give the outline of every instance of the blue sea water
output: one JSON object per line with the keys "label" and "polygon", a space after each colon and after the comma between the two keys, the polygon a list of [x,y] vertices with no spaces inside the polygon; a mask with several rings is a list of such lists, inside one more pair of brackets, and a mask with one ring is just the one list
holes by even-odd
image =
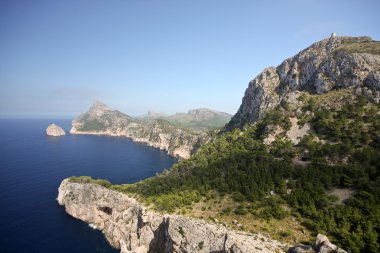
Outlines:
{"label": "blue sea water", "polygon": [[84,253],[91,252],[120,252],[108,245],[101,231],[92,229],[85,223],[66,214],[63,207],[59,206],[56,199],[60,182],[65,178],[75,175],[87,175],[97,178],[107,179],[113,183],[132,183],[151,176],[169,167],[177,161],[163,152],[131,141],[125,138],[76,135],[68,135],[61,137],[48,137],[44,132],[49,123],[56,123],[63,127],[67,133],[70,128],[70,120],[29,120],[14,119],[10,120],[0,119],[0,249],[1,253],[15,252],[19,253],[26,252],[56,252]]}

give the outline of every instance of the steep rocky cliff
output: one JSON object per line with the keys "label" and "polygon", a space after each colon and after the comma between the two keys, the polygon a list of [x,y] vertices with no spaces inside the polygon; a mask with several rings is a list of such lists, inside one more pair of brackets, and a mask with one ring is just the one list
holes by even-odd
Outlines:
{"label": "steep rocky cliff", "polygon": [[345,88],[354,88],[356,93],[364,95],[374,102],[379,104],[380,96],[380,42],[374,41],[369,37],[353,37],[331,36],[330,38],[317,42],[294,56],[286,60],[277,67],[269,67],[264,70],[254,79],[250,82],[243,98],[241,106],[226,128],[231,129],[237,127],[242,127],[246,124],[256,122],[260,119],[270,110],[276,107],[283,101],[287,101],[298,91],[305,91],[315,94],[319,94],[326,93],[330,91]]}
{"label": "steep rocky cliff", "polygon": [[142,252],[160,253],[183,252],[227,252],[232,253],[253,252],[283,252],[285,246],[277,241],[269,239],[259,234],[252,234],[230,230],[221,225],[207,223],[202,220],[186,218],[175,215],[164,215],[149,210],[134,199],[129,197],[124,194],[93,183],[75,182],[65,178],[59,188],[58,202],[65,207],[67,213],[92,225],[98,229],[102,230],[109,243],[116,248],[120,248],[122,253]]}
{"label": "steep rocky cliff", "polygon": [[141,142],[153,147],[167,151],[171,155],[183,158],[189,158],[191,154],[195,152],[200,146],[208,141],[210,137],[207,132],[194,132],[188,129],[182,128],[163,119],[156,119],[147,121],[133,118],[116,110],[112,109],[100,102],[95,102],[88,112],[82,114],[72,122],[72,129],[69,131],[73,134],[86,134],[103,135],[122,136],[130,138],[134,141]]}

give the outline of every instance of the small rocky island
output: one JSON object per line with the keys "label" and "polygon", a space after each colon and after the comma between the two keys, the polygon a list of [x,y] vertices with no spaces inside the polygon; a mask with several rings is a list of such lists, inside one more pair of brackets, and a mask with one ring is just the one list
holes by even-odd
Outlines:
{"label": "small rocky island", "polygon": [[55,124],[52,124],[48,126],[46,130],[46,134],[49,136],[61,136],[65,135],[65,131],[59,126]]}

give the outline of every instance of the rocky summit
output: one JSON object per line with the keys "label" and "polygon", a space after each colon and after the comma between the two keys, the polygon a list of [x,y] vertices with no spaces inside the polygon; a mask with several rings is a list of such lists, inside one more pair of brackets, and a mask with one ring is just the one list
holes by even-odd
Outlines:
{"label": "rocky summit", "polygon": [[243,98],[241,106],[228,125],[228,130],[237,127],[242,127],[246,124],[256,122],[264,116],[269,110],[273,109],[282,102],[293,98],[297,91],[306,91],[311,93],[320,94],[326,93],[332,90],[347,88],[353,88],[357,94],[361,94],[365,96],[375,103],[379,103],[380,97],[380,42],[372,40],[370,37],[359,37],[331,36],[331,37],[315,43],[291,58],[287,59],[278,66],[266,68],[254,79],[250,82]]}
{"label": "rocky summit", "polygon": [[65,131],[59,126],[55,124],[52,124],[48,126],[46,130],[46,134],[49,136],[61,136],[65,135]]}

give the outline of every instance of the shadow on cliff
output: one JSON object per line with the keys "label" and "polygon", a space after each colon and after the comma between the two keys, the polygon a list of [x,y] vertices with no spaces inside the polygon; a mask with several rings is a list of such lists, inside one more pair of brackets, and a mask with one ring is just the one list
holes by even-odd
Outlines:
{"label": "shadow on cliff", "polygon": [[149,249],[148,253],[172,253],[173,251],[173,241],[169,234],[168,230],[169,226],[169,218],[163,218],[163,221],[154,232],[154,237],[152,241],[151,241],[149,245]]}

